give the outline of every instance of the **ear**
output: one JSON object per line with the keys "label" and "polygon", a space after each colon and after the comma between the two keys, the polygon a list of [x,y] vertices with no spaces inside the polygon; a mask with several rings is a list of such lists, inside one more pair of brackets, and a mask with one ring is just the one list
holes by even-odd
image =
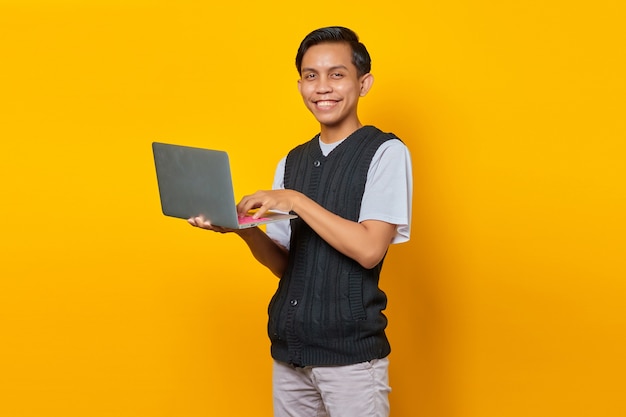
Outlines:
{"label": "ear", "polygon": [[360,90],[360,96],[363,97],[368,93],[372,86],[374,81],[374,77],[371,73],[367,73],[362,76],[360,82],[361,85]]}
{"label": "ear", "polygon": [[297,82],[298,90],[301,95],[301,79],[298,79]]}

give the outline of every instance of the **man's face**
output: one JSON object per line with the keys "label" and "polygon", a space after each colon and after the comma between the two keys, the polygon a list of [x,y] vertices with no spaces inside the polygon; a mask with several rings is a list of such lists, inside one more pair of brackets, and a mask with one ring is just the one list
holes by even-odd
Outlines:
{"label": "man's face", "polygon": [[366,74],[358,78],[356,66],[352,63],[352,50],[348,43],[322,43],[309,48],[303,57],[301,68],[301,77],[298,82],[298,87],[306,106],[313,114],[323,127],[352,129],[359,126],[351,126],[358,124],[357,107],[359,97],[366,94],[371,84],[371,74]]}

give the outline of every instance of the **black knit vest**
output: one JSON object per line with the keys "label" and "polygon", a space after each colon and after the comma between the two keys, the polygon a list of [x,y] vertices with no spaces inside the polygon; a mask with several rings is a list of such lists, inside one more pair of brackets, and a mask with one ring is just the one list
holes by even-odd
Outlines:
{"label": "black knit vest", "polygon": [[[292,230],[288,266],[270,303],[268,331],[272,344],[272,356],[277,360],[299,366],[345,365],[386,357],[390,352],[390,346],[384,331],[388,322],[383,313],[387,300],[383,291],[377,288],[383,261],[371,269],[365,269],[352,259],[335,250],[316,234],[305,222],[298,218],[291,221]],[[358,221],[369,166],[376,151],[383,142],[396,137],[371,126],[365,126],[353,133],[326,157],[322,154],[317,137],[295,148],[287,157],[285,171],[285,188],[300,191],[330,211],[349,220]]]}

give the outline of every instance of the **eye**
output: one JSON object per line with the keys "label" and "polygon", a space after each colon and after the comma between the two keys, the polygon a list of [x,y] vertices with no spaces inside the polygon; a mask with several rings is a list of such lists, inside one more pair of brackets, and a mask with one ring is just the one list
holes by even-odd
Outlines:
{"label": "eye", "polygon": [[338,72],[334,73],[332,73],[330,74],[331,78],[338,79],[343,77],[344,75],[342,73]]}
{"label": "eye", "polygon": [[307,73],[303,74],[303,79],[308,80],[312,80],[316,78],[316,74],[312,73]]}

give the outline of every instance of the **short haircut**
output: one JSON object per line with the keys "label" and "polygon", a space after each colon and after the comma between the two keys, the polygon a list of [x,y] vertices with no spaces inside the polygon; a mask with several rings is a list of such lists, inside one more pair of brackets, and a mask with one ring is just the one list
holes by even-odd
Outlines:
{"label": "short haircut", "polygon": [[353,31],[347,28],[339,26],[333,26],[318,29],[308,34],[301,43],[296,56],[296,66],[299,74],[301,75],[302,63],[303,57],[309,48],[315,45],[326,43],[345,43],[349,44],[352,50],[352,62],[357,69],[357,73],[359,77],[371,71],[371,58],[364,44],[360,42],[357,34]]}

